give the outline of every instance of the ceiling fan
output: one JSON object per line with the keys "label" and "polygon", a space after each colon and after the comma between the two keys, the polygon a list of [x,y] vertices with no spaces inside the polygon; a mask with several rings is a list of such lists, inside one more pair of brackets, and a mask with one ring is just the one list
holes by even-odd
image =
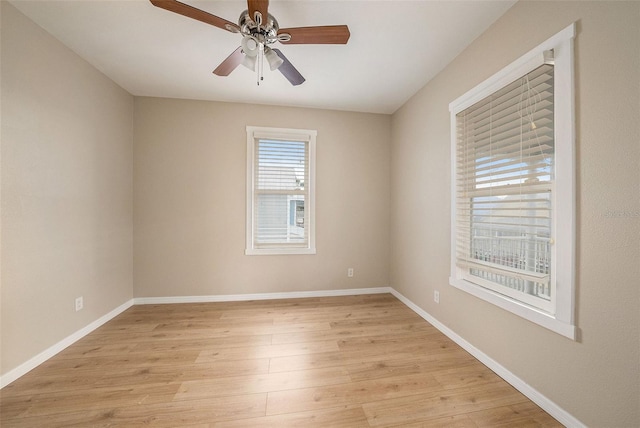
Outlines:
{"label": "ceiling fan", "polygon": [[149,0],[155,6],[206,23],[230,32],[242,35],[241,45],[212,72],[219,76],[228,76],[238,65],[242,64],[257,72],[257,85],[263,80],[263,63],[266,58],[271,70],[279,70],[293,86],[303,83],[305,79],[288,60],[281,51],[270,46],[277,42],[285,44],[346,44],[350,36],[348,25],[319,26],[290,28],[279,28],[278,21],[268,12],[269,0],[247,0],[247,10],[242,12],[237,24],[176,0]]}

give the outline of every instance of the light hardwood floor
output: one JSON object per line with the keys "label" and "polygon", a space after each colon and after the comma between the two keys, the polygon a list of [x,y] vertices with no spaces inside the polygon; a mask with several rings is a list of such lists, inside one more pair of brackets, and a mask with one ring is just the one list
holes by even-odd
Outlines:
{"label": "light hardwood floor", "polygon": [[306,427],[548,427],[563,426],[390,294],[373,295],[242,302],[134,306],[0,391],[1,427],[11,427]]}

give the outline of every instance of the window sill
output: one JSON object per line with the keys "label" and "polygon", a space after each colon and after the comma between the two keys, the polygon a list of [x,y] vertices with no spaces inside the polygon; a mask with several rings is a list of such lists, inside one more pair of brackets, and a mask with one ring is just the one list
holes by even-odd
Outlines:
{"label": "window sill", "polygon": [[575,326],[558,319],[551,315],[514,300],[508,297],[484,288],[465,280],[457,278],[450,278],[449,282],[453,286],[483,300],[521,317],[527,320],[568,338],[572,340],[576,340],[576,334],[577,330]]}
{"label": "window sill", "polygon": [[261,249],[245,249],[245,255],[312,255],[316,254],[316,248],[265,248]]}

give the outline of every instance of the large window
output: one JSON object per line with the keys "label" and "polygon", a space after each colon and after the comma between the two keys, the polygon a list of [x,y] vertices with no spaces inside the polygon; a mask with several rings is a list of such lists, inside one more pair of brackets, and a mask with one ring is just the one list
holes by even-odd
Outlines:
{"label": "large window", "polygon": [[450,105],[452,121],[452,255],[451,284],[479,297],[571,338],[576,337],[573,322],[574,265],[573,258],[574,237],[573,82],[572,41],[575,29],[571,26],[547,41]]}
{"label": "large window", "polygon": [[254,127],[248,126],[247,131],[247,231],[246,254],[315,254],[314,196],[315,144],[316,131],[305,130]]}

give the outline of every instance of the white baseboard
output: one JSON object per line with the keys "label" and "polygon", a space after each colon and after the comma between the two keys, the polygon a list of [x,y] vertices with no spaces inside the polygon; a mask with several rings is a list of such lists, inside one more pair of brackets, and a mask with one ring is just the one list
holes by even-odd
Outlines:
{"label": "white baseboard", "polygon": [[390,288],[391,293],[416,313],[472,355],[490,369],[535,403],[565,426],[578,428],[587,427],[584,424],[541,393],[474,346],[401,294],[394,289]]}
{"label": "white baseboard", "polygon": [[157,304],[189,303],[224,302],[258,300],[289,299],[299,298],[328,297],[354,295],[391,293],[392,289],[389,287],[378,287],[374,288],[351,289],[333,290],[311,291],[269,293],[247,294],[223,295],[187,296],[163,297],[146,297],[134,298],[134,305]]}
{"label": "white baseboard", "polygon": [[133,298],[93,322],[72,334],[15,368],[0,377],[0,389],[8,385],[33,369],[91,332],[123,312],[134,304]]}
{"label": "white baseboard", "polygon": [[378,287],[357,289],[268,293],[225,295],[196,296],[154,297],[143,297],[130,300],[83,328],[0,377],[0,388],[4,387],[55,355],[124,311],[133,305],[184,303],[219,302],[304,298],[391,293],[416,313],[451,339],[506,381],[567,427],[587,427],[585,425],[552,401],[450,329],[404,296],[391,287]]}
{"label": "white baseboard", "polygon": [[156,297],[136,298],[130,300],[93,322],[52,346],[15,368],[0,377],[0,390],[8,385],[91,332],[134,305],[184,303],[217,302],[260,300],[287,299],[311,297],[324,297],[371,294],[391,293],[391,288],[387,287],[338,290],[308,291],[273,293],[227,295],[195,296]]}

